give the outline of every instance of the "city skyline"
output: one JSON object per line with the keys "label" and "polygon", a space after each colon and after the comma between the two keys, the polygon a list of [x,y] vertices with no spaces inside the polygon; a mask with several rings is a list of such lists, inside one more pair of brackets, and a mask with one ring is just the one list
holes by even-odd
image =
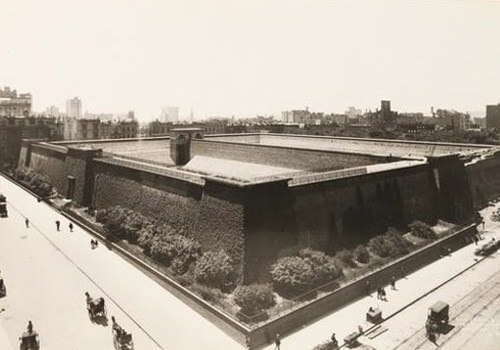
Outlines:
{"label": "city skyline", "polygon": [[78,95],[84,102],[86,110],[111,112],[135,110],[139,122],[157,118],[166,102],[180,107],[182,120],[193,107],[199,118],[214,116],[228,117],[235,116],[273,115],[279,118],[281,111],[308,107],[312,110],[343,112],[351,105],[363,110],[378,108],[380,100],[389,99],[395,111],[428,113],[432,106],[471,112],[485,111],[485,105],[499,103],[500,57],[500,28],[497,19],[500,14],[500,4],[489,2],[332,2],[221,2],[168,3],[150,0],[139,4],[111,1],[104,3],[94,1],[69,3],[52,0],[42,3],[22,1],[0,3],[0,36],[6,53],[0,56],[0,84],[33,94],[33,110],[40,111],[53,104],[62,110],[65,99]]}

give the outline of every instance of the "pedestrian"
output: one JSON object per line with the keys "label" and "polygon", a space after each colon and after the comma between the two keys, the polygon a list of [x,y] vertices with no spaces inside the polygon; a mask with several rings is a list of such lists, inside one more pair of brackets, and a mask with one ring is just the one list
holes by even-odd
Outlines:
{"label": "pedestrian", "polygon": [[371,284],[369,280],[368,279],[365,283],[366,293],[369,297],[370,296]]}
{"label": "pedestrian", "polygon": [[73,225],[70,221],[69,226],[70,233],[71,232],[73,232]]}
{"label": "pedestrian", "polygon": [[281,342],[280,335],[278,332],[275,337],[275,346],[274,350],[280,350],[280,349]]}
{"label": "pedestrian", "polygon": [[481,220],[482,228],[483,232],[485,228],[485,221],[483,217]]}
{"label": "pedestrian", "polygon": [[31,320],[29,320],[27,327],[27,331],[29,334],[33,333],[33,325]]}
{"label": "pedestrian", "polygon": [[358,332],[360,335],[363,334],[363,329],[361,325],[358,325]]}
{"label": "pedestrian", "polygon": [[405,278],[406,280],[406,277],[405,272],[406,272],[404,267],[402,267],[400,268],[401,278]]}
{"label": "pedestrian", "polygon": [[377,299],[380,299],[378,300],[382,299],[382,289],[379,285],[379,287],[377,287]]}
{"label": "pedestrian", "polygon": [[29,228],[29,219],[27,218],[25,218],[25,224],[26,228]]}
{"label": "pedestrian", "polygon": [[58,233],[60,230],[60,221],[58,220],[55,221],[56,226]]}
{"label": "pedestrian", "polygon": [[381,293],[380,291],[381,297],[380,299],[384,301],[387,301],[386,293],[384,288],[381,288]]}
{"label": "pedestrian", "polygon": [[473,240],[476,246],[478,245],[478,238],[475,234],[473,237]]}
{"label": "pedestrian", "polygon": [[333,349],[338,349],[338,341],[337,341],[335,333],[332,333],[331,340],[331,342]]}
{"label": "pedestrian", "polygon": [[391,281],[391,288],[392,290],[396,290],[395,283],[396,283],[396,279],[395,276],[392,276]]}

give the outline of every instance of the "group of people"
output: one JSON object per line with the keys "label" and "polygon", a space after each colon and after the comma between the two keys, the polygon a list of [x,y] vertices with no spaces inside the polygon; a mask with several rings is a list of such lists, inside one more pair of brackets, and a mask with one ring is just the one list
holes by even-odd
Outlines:
{"label": "group of people", "polygon": [[387,298],[385,288],[381,287],[378,287],[377,290],[377,299],[384,301],[387,301]]}
{"label": "group of people", "polygon": [[[58,220],[55,221],[57,231],[59,232],[60,230],[60,226],[61,222]],[[73,233],[73,230],[74,226],[72,222],[70,222],[68,226],[71,233],[72,231]]]}
{"label": "group of people", "polygon": [[95,239],[91,239],[90,245],[91,243],[91,249],[96,249],[98,246],[98,241],[97,239],[93,240]]}

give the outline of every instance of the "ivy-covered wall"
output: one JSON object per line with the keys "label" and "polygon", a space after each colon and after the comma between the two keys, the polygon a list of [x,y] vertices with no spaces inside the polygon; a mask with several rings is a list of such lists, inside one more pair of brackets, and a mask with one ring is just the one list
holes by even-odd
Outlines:
{"label": "ivy-covered wall", "polygon": [[491,157],[466,166],[469,188],[473,199],[474,207],[478,209],[485,207],[490,200],[498,198],[500,195],[500,153]]}
{"label": "ivy-covered wall", "polygon": [[224,249],[234,259],[239,273],[243,274],[244,241],[243,237],[244,227],[243,214],[244,210],[240,194],[216,183],[208,182],[203,186],[129,168],[122,168],[104,163],[96,162],[95,169],[93,204],[98,210],[118,205],[132,209],[145,215],[152,216],[173,226],[176,230],[196,239],[201,244],[204,251]]}

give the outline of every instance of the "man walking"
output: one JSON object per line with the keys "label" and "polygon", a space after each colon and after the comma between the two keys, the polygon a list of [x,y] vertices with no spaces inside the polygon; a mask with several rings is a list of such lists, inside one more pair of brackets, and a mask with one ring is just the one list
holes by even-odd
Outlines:
{"label": "man walking", "polygon": [[69,226],[70,233],[71,232],[73,232],[73,225],[70,221]]}
{"label": "man walking", "polygon": [[281,345],[280,335],[281,334],[277,333],[275,339],[275,346],[274,350],[280,350],[280,343]]}
{"label": "man walking", "polygon": [[55,221],[56,226],[58,233],[60,230],[60,221],[58,220]]}
{"label": "man walking", "polygon": [[29,219],[27,218],[25,218],[25,224],[26,228],[29,228]]}
{"label": "man walking", "polygon": [[391,281],[391,288],[392,290],[396,290],[395,283],[396,283],[396,279],[395,276],[392,276]]}

